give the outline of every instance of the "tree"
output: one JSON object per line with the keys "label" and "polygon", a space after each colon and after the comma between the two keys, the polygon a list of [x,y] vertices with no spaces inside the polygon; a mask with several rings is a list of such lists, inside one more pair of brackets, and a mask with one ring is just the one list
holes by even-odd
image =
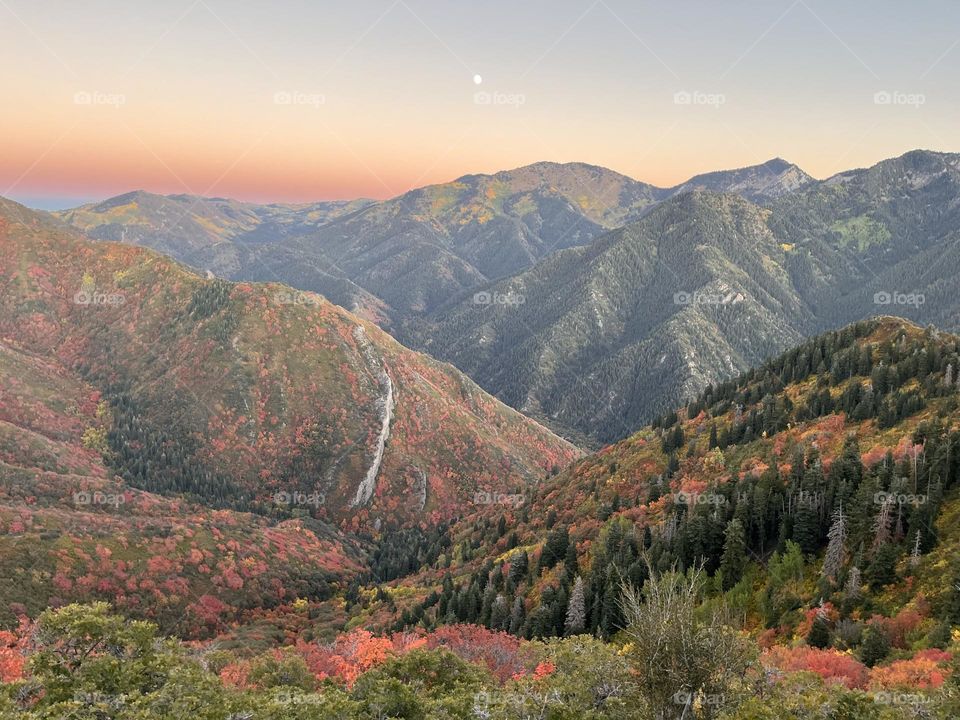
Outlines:
{"label": "tree", "polygon": [[529,568],[529,558],[526,551],[522,551],[512,556],[509,574],[509,578],[514,584],[519,585],[526,578]]}
{"label": "tree", "polygon": [[799,505],[794,520],[792,538],[797,544],[805,555],[815,555],[820,545],[820,525],[819,512],[813,499],[803,497],[798,501]]}
{"label": "tree", "polygon": [[649,577],[641,592],[628,585],[622,586],[622,610],[626,623],[625,631],[630,640],[630,650],[642,695],[646,698],[657,717],[667,719],[689,717],[692,706],[700,699],[721,700],[736,679],[743,677],[751,664],[750,648],[725,621],[722,610],[715,610],[707,617],[698,612],[698,598],[703,576],[702,566],[683,574],[675,571],[659,574],[650,566]]}
{"label": "tree", "polygon": [[724,549],[720,568],[723,575],[723,589],[728,590],[735,586],[740,579],[747,561],[746,555],[747,549],[743,525],[739,519],[733,519],[726,527]]}
{"label": "tree", "polygon": [[39,650],[32,656],[30,665],[32,674],[45,688],[45,701],[51,704],[71,699],[79,692],[95,692],[107,695],[130,693],[146,694],[155,690],[162,684],[165,670],[156,642],[156,626],[144,621],[129,622],[111,613],[108,603],[99,602],[89,606],[75,604],[42,613],[38,619]]}
{"label": "tree", "polygon": [[843,565],[845,554],[845,546],[847,535],[847,520],[841,504],[834,513],[832,523],[828,535],[829,540],[823,565],[822,576],[832,580],[837,577]]}
{"label": "tree", "polygon": [[525,609],[523,599],[520,595],[516,595],[510,614],[509,627],[510,634],[515,635],[519,634],[523,626],[525,618]]}
{"label": "tree", "polygon": [[831,632],[825,616],[822,612],[818,612],[812,624],[806,639],[808,645],[820,649],[825,649],[831,644]]}
{"label": "tree", "polygon": [[875,519],[873,528],[874,536],[872,548],[875,551],[884,545],[890,540],[894,501],[891,493],[880,504],[880,508]]}
{"label": "tree", "polygon": [[899,553],[897,546],[890,542],[881,546],[876,552],[866,572],[866,577],[872,590],[879,591],[885,586],[894,583],[896,579],[896,565]]}
{"label": "tree", "polygon": [[845,595],[848,600],[857,600],[861,595],[861,570],[855,565],[850,569],[845,589]]}
{"label": "tree", "polygon": [[570,597],[566,615],[565,626],[565,632],[567,636],[580,634],[585,629],[586,617],[584,583],[582,577],[578,575],[575,580],[572,592]]}
{"label": "tree", "polygon": [[910,561],[910,565],[913,569],[919,564],[921,553],[921,543],[922,535],[920,530],[918,529],[915,536],[915,540],[913,549],[911,553]]}
{"label": "tree", "polygon": [[506,630],[509,625],[510,614],[506,600],[503,595],[498,594],[495,599],[492,607],[489,628],[497,630]]}
{"label": "tree", "polygon": [[883,660],[889,655],[891,647],[890,641],[884,629],[878,623],[870,623],[867,628],[864,635],[864,640],[860,650],[861,661],[870,668]]}

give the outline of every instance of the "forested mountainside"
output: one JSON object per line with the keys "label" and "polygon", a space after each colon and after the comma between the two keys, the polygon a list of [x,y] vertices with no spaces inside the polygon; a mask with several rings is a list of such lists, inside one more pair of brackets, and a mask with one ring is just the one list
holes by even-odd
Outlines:
{"label": "forested mountainside", "polygon": [[[184,596],[205,573],[221,591],[239,590],[252,567],[267,586],[241,600],[243,608],[268,607],[293,593],[316,599],[327,596],[327,580],[356,572],[365,561],[354,533],[372,539],[380,530],[452,517],[479,491],[504,492],[533,483],[577,457],[579,450],[487,395],[455,369],[403,348],[386,334],[318,296],[279,285],[236,284],[199,277],[167,258],[129,245],[94,243],[23,207],[4,201],[0,210],[0,366],[0,478],[3,482],[3,565],[17,581],[6,589],[9,601],[37,607],[68,599],[115,598],[162,613],[145,598],[167,581],[175,609],[198,599]],[[284,584],[286,573],[304,575],[306,585]],[[224,574],[210,575],[213,562],[223,563]],[[214,546],[231,559],[210,559]],[[290,563],[276,561],[289,552]]]}
{"label": "forested mountainside", "polygon": [[528,271],[495,284],[440,311],[421,324],[415,344],[457,365],[494,395],[569,434],[584,433],[602,441],[615,440],[711,384],[724,380],[814,334],[887,311],[952,330],[960,327],[960,306],[953,279],[960,268],[957,234],[960,223],[960,156],[916,151],[873,167],[803,186],[760,207],[737,196],[694,190],[662,203],[636,223],[599,238],[589,246],[556,253]]}
{"label": "forested mountainside", "polygon": [[[670,413],[636,434],[578,462],[528,495],[505,498],[441,530],[398,538],[381,573],[402,617],[396,627],[470,621],[529,638],[568,633],[572,606],[578,630],[611,637],[624,623],[618,596],[623,579],[639,587],[652,572],[702,567],[709,577],[707,596],[730,603],[743,627],[779,644],[807,632],[812,610],[828,608],[831,641],[858,644],[838,635],[877,616],[884,622],[906,611],[920,613],[916,627],[935,635],[941,623],[960,621],[960,536],[955,525],[960,477],[960,345],[956,336],[921,329],[897,318],[878,318],[814,338],[734,380],[710,387],[678,413]],[[384,612],[383,605],[371,601],[367,613]],[[410,604],[410,589],[417,588],[422,601]]]}

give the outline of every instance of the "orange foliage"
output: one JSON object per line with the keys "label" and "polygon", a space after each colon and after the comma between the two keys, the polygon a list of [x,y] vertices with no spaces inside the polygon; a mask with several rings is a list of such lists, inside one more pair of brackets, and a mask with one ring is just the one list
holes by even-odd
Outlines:
{"label": "orange foliage", "polygon": [[[928,650],[926,653],[919,653],[911,659],[896,661],[884,666],[873,668],[870,674],[870,688],[876,690],[885,690],[902,689],[906,690],[921,689],[936,689],[941,687],[949,673],[948,669],[941,667],[940,663],[951,658],[950,654],[935,650],[931,655]],[[946,658],[939,658],[937,654],[943,654]]]}
{"label": "orange foliage", "polygon": [[869,674],[867,668],[853,657],[835,650],[822,650],[806,646],[792,648],[777,646],[763,653],[762,660],[766,665],[788,672],[798,672],[805,671],[819,674],[826,682],[839,683],[848,688],[865,688]]}

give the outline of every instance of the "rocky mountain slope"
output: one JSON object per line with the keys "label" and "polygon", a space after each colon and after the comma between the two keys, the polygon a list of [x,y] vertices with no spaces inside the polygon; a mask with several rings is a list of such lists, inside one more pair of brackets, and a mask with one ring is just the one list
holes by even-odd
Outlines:
{"label": "rocky mountain slope", "polygon": [[420,345],[436,356],[453,362],[502,399],[568,432],[586,432],[604,442],[619,437],[712,382],[731,376],[812,334],[887,311],[954,329],[960,326],[960,300],[952,280],[960,268],[958,237],[960,198],[960,156],[917,151],[868,169],[844,174],[775,199],[762,208],[740,197],[695,190],[664,201],[637,223],[599,238],[591,246],[557,253],[529,271],[484,288],[481,293],[444,308],[419,326]]}

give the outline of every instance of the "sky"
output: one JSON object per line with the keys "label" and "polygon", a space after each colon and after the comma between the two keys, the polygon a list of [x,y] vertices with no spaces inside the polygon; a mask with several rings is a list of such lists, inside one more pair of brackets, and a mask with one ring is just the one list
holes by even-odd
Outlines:
{"label": "sky", "polygon": [[205,0],[134,1],[0,0],[0,138],[0,194],[39,207],[65,207],[138,189],[279,202],[394,196],[414,187],[548,160],[597,164],[661,186],[672,186],[701,171],[740,167],[782,156],[818,178],[917,149],[960,151],[956,122],[960,109],[960,1],[944,0],[837,2],[833,0],[680,0],[664,3],[611,0],[444,0],[357,0],[353,2]]}

